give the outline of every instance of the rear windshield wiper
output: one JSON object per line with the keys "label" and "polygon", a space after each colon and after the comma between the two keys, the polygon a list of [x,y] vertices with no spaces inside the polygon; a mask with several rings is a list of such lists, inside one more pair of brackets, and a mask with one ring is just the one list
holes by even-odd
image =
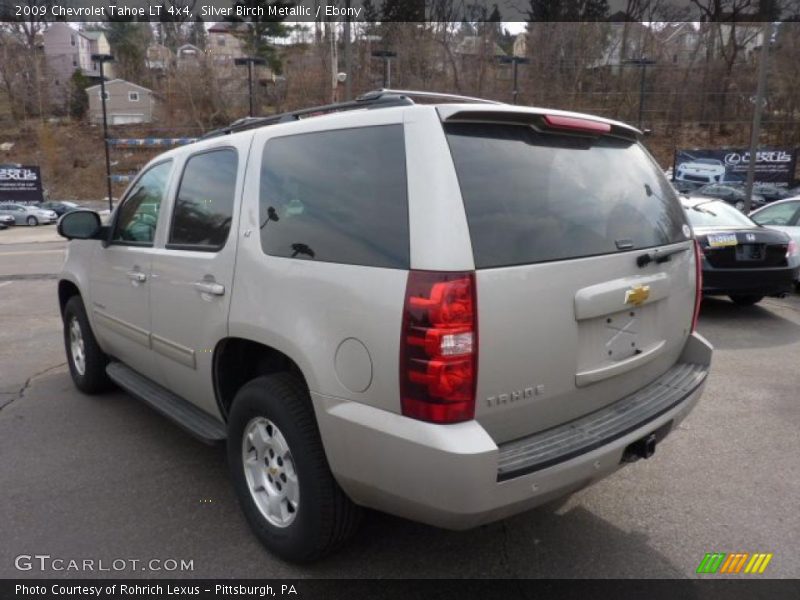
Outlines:
{"label": "rear windshield wiper", "polygon": [[669,261],[673,255],[686,251],[688,247],[681,247],[667,250],[660,250],[658,249],[654,250],[650,253],[643,254],[637,257],[636,262],[639,267],[644,267],[652,262],[659,264]]}

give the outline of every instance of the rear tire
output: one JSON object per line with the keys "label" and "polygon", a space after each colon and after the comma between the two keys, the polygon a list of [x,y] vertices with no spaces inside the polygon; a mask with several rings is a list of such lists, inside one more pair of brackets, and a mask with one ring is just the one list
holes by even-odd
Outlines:
{"label": "rear tire", "polygon": [[38,226],[39,223],[37,218],[33,216],[29,216],[26,220],[27,225],[30,226]]}
{"label": "rear tire", "polygon": [[742,306],[751,306],[756,304],[762,300],[765,296],[755,295],[731,295],[730,298],[735,304]]}
{"label": "rear tire", "polygon": [[100,348],[94,336],[86,314],[84,305],[80,296],[73,296],[68,300],[63,311],[64,335],[64,340],[69,370],[74,383],[78,389],[87,394],[95,394],[106,391],[112,387],[112,383],[106,373],[105,369],[109,359]]}
{"label": "rear tire", "polygon": [[277,373],[256,378],[243,386],[235,396],[229,420],[227,448],[229,467],[240,505],[254,533],[271,552],[286,560],[296,562],[310,562],[327,555],[347,541],[356,532],[362,511],[343,492],[332,475],[325,455],[308,392],[303,382],[289,373]]}

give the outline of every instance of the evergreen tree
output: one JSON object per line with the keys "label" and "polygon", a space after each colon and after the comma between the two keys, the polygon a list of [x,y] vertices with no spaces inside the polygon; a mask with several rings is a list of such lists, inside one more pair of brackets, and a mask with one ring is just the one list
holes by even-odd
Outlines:
{"label": "evergreen tree", "polygon": [[111,47],[115,60],[117,73],[123,78],[135,82],[140,82],[144,75],[147,47],[153,40],[153,32],[149,23],[122,21],[108,21],[103,30]]}
{"label": "evergreen tree", "polygon": [[[270,7],[274,7],[276,13],[280,13],[282,9],[287,9],[294,6],[294,2],[283,0],[236,0],[234,6],[252,9],[260,7],[265,15],[248,18],[250,30],[243,39],[249,55],[265,59],[274,72],[279,73],[283,70],[279,54],[271,39],[276,38],[286,37],[290,31],[284,23],[285,17],[270,16]],[[233,18],[230,21],[241,21],[241,19]]]}
{"label": "evergreen tree", "polygon": [[68,104],[69,114],[75,119],[82,119],[85,115],[88,108],[88,98],[86,89],[92,82],[84,75],[80,69],[76,69],[70,78],[69,87],[69,95]]}

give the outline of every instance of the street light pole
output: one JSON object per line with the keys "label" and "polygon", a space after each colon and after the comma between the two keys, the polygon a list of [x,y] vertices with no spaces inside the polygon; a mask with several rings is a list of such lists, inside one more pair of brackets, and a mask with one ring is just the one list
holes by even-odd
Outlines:
{"label": "street light pole", "polygon": [[755,173],[755,169],[758,145],[760,134],[761,117],[763,108],[766,83],[766,77],[768,68],[769,48],[772,32],[772,23],[768,21],[763,23],[762,36],[762,46],[760,52],[756,97],[751,132],[751,136],[745,193],[744,208],[744,214],[749,213],[752,203],[752,195]]}
{"label": "street light pole", "polygon": [[518,89],[518,64],[529,64],[530,60],[527,58],[514,55],[515,56],[510,56],[501,55],[498,58],[501,63],[513,65],[513,79],[512,102],[515,106],[518,101],[519,90]]}
{"label": "street light pole", "polygon": [[391,86],[391,59],[396,57],[397,53],[387,50],[376,50],[371,53],[371,56],[375,58],[382,58],[383,62],[383,83],[382,87],[386,88]]}
{"label": "street light pole", "polygon": [[345,80],[345,100],[349,102],[352,98],[352,59],[351,36],[351,23],[350,10],[351,0],[346,0],[346,17],[344,25],[344,55],[346,79]]}
{"label": "street light pole", "polygon": [[267,60],[257,57],[240,57],[234,59],[234,64],[237,66],[247,65],[249,98],[249,116],[254,117],[253,94],[253,82],[252,73],[253,65],[265,65]]}
{"label": "street light pole", "polygon": [[641,69],[640,78],[640,92],[638,118],[638,127],[641,131],[643,125],[644,103],[646,72],[647,67],[655,64],[655,60],[643,57],[636,59],[629,59],[624,61],[624,64],[628,64],[637,66]]}
{"label": "street light pole", "polygon": [[99,64],[100,74],[101,94],[101,98],[103,121],[103,129],[107,187],[109,211],[113,210],[112,190],[108,133],[105,84],[104,67],[104,63],[114,61],[113,55],[107,54],[92,54],[91,59]]}

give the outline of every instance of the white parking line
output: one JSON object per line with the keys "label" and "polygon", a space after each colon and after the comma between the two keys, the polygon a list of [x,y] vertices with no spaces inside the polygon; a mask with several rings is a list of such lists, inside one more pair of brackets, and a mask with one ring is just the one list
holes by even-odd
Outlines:
{"label": "white parking line", "polygon": [[12,281],[8,281],[0,283],[0,287],[3,287],[7,285],[9,285],[14,282]]}

